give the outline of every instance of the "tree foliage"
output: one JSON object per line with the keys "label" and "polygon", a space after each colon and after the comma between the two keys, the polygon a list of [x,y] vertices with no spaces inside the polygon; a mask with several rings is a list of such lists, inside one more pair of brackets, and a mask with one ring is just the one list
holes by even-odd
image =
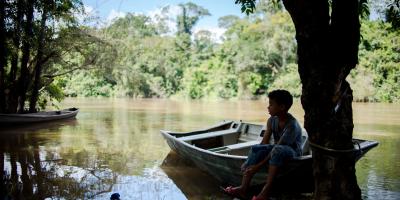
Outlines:
{"label": "tree foliage", "polygon": [[183,34],[183,33],[191,35],[192,34],[192,30],[195,25],[199,20],[201,18],[205,16],[209,16],[210,14],[208,10],[191,2],[183,4],[178,4],[181,9],[181,14],[178,15],[176,20],[177,26],[177,33],[179,34]]}
{"label": "tree foliage", "polygon": [[400,30],[392,30],[392,25],[388,23],[365,21],[362,25],[361,32],[363,36],[361,40],[359,54],[360,56],[358,68],[352,74],[353,83],[357,85],[355,92],[356,100],[365,101],[395,102],[399,102],[400,94],[400,89],[399,85],[400,79]]}
{"label": "tree foliage", "polygon": [[[296,55],[297,46],[294,36],[295,31],[289,15],[283,11],[281,5],[273,6],[261,1],[257,8],[257,14],[242,18],[235,16],[224,16],[219,19],[219,25],[226,30],[220,42],[213,40],[211,32],[204,30],[192,33],[192,25],[189,32],[179,31],[181,24],[177,23],[177,32],[173,34],[166,34],[165,28],[148,16],[133,14],[118,19],[108,26],[101,29],[92,29],[93,35],[106,41],[111,47],[101,55],[113,59],[103,60],[102,65],[90,72],[75,72],[65,77],[65,95],[70,96],[99,96],[160,97],[164,98],[173,96],[196,99],[202,98],[243,99],[253,99],[261,96],[272,89],[285,88],[292,92],[296,97],[300,97],[301,91],[301,85],[296,68],[297,64]],[[355,101],[371,101],[394,102],[399,101],[398,86],[398,76],[396,68],[398,64],[398,57],[397,40],[399,33],[391,28],[390,23],[382,21],[370,21],[366,18],[362,23],[362,34],[359,57],[359,64],[348,79],[353,84]],[[203,12],[197,12],[199,16],[191,15],[193,19],[199,20],[203,14],[209,12],[197,6],[191,6]],[[98,83],[87,88],[81,85],[91,78],[93,83]],[[185,13],[181,13],[174,21],[180,21]],[[93,92],[97,86],[102,92]]]}
{"label": "tree foliage", "polygon": [[97,61],[101,61],[98,56],[99,48],[103,49],[107,46],[99,39],[90,35],[87,29],[80,27],[76,19],[76,13],[80,12],[82,7],[81,1],[77,0],[72,0],[58,1],[48,0],[34,1],[30,0],[28,1],[1,1],[0,6],[0,31],[2,38],[0,56],[1,60],[0,71],[0,113],[4,112],[6,113],[25,112],[29,105],[29,112],[36,112],[38,105],[44,106],[46,101],[52,98],[61,99],[61,93],[56,93],[53,85],[54,78],[71,72],[75,70],[86,68],[89,66],[100,65]]}
{"label": "tree foliage", "polygon": [[[301,93],[300,80],[296,72],[296,42],[294,36],[295,31],[289,15],[282,10],[282,5],[278,3],[274,6],[261,1],[257,6],[256,14],[241,18],[234,16],[224,16],[219,19],[219,25],[226,30],[220,41],[216,41],[210,31],[204,30],[192,33],[195,24],[210,13],[205,9],[193,4],[181,4],[181,9],[186,8],[186,14],[182,11],[175,19],[177,28],[175,33],[168,32],[166,26],[161,24],[162,17],[155,19],[144,15],[129,13],[123,18],[119,18],[103,28],[86,27],[80,26],[74,20],[71,9],[63,14],[63,18],[50,17],[46,20],[59,23],[46,23],[44,38],[43,57],[45,61],[41,71],[38,104],[43,105],[51,98],[60,100],[62,96],[149,97],[169,98],[173,96],[196,99],[202,98],[243,99],[252,99],[260,97],[270,90],[278,88],[286,88],[298,98]],[[399,102],[400,97],[398,84],[399,48],[399,32],[394,29],[392,24],[383,20],[372,21],[363,19],[359,58],[359,65],[347,79],[353,84],[355,101]],[[11,66],[20,66],[21,60],[24,32],[16,31],[22,29],[22,25],[18,26],[18,4],[3,4],[14,8],[4,15],[13,21],[4,30],[7,37],[3,46],[7,48],[6,62],[2,87],[10,104],[9,91],[15,91],[22,70]],[[35,20],[29,62],[34,66],[37,55],[41,15],[37,14]],[[27,83],[27,93],[28,103],[32,93],[34,82]],[[27,77],[34,77],[34,70],[29,68]],[[188,23],[188,31],[184,31],[182,23]],[[40,12],[40,3],[33,7]],[[14,104],[18,103],[18,97],[14,97]],[[57,12],[61,13],[60,7]]]}

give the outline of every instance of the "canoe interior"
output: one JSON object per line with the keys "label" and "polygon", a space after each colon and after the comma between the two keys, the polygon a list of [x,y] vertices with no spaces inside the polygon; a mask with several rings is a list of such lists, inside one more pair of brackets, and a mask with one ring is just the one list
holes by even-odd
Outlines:
{"label": "canoe interior", "polygon": [[[184,142],[202,149],[217,153],[241,156],[247,156],[249,151],[252,146],[261,142],[264,131],[264,125],[232,121],[225,121],[207,129],[183,133],[177,133],[169,132],[167,133]],[[356,158],[357,161],[370,150],[378,145],[379,142],[360,139],[353,139]],[[308,142],[308,136],[304,129],[302,137],[302,141],[303,157],[310,157],[312,151]],[[270,143],[274,143],[272,136]]]}
{"label": "canoe interior", "polygon": [[[264,131],[264,125],[239,122],[231,121],[227,121],[215,126],[208,129],[203,130],[184,133],[170,133],[170,135],[175,136],[179,140],[183,141],[187,143],[195,146],[199,148],[211,151],[217,153],[241,156],[247,156],[249,151],[252,146],[261,142]],[[307,136],[303,134],[303,155],[309,155],[310,153],[309,145],[307,143]],[[274,143],[273,138],[272,137],[270,143]]]}

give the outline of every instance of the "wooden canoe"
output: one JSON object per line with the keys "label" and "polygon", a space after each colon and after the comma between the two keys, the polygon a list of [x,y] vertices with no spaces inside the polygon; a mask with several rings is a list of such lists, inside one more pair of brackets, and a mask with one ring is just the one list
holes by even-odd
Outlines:
{"label": "wooden canoe", "polygon": [[16,114],[0,114],[0,124],[4,125],[27,124],[41,122],[45,122],[64,119],[73,118],[78,114],[79,110],[78,108],[70,108],[66,109],[57,111],[47,111],[34,113]]}
{"label": "wooden canoe", "polygon": [[[263,125],[241,122],[243,121],[225,121],[206,129],[189,132],[174,132],[161,130],[161,133],[172,150],[184,158],[192,161],[197,167],[206,172],[222,183],[224,184],[239,185],[241,181],[242,175],[240,167],[245,160],[252,145],[259,144],[262,138]],[[303,149],[303,156],[295,158],[289,161],[282,168],[276,179],[277,185],[284,185],[285,188],[293,188],[293,191],[306,192],[312,192],[314,185],[312,171],[312,157],[308,142],[306,133],[303,133],[303,141],[302,145]],[[354,139],[355,145],[355,149],[360,149],[355,152],[356,160],[360,159],[369,150],[378,145],[378,142],[356,139]],[[267,170],[262,170],[253,177],[252,185],[263,184],[266,180],[267,174]]]}

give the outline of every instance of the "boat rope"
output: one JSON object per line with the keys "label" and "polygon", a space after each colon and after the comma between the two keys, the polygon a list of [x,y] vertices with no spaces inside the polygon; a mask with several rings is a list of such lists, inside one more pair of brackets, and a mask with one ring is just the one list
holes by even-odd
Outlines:
{"label": "boat rope", "polygon": [[342,102],[342,100],[346,94],[348,89],[349,88],[345,88],[345,89],[340,96],[339,99],[336,104],[333,110],[333,114],[336,114],[341,106]]}
{"label": "boat rope", "polygon": [[359,142],[357,141],[353,142],[353,144],[357,144],[358,148],[346,149],[334,149],[322,146],[323,145],[316,144],[312,142],[309,139],[309,143],[311,147],[322,150],[333,153],[349,153],[358,152],[362,154],[362,150]]}

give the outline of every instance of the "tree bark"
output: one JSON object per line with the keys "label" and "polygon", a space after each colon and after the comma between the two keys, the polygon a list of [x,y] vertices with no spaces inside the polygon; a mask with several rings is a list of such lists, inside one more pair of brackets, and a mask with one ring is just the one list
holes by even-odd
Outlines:
{"label": "tree bark", "polygon": [[33,0],[29,0],[25,6],[26,6],[26,11],[25,13],[26,17],[26,21],[24,31],[24,35],[22,51],[21,66],[21,73],[19,78],[18,97],[18,113],[23,113],[25,105],[27,89],[28,81],[27,81],[29,73],[28,68],[28,64],[30,56],[31,45],[31,41],[33,38],[33,30],[32,32],[33,24],[33,15],[34,9],[33,5],[34,1]]}
{"label": "tree bark", "polygon": [[[41,22],[38,40],[38,46],[36,59],[36,63],[34,71],[35,75],[34,81],[31,98],[30,101],[29,111],[32,112],[37,112],[36,108],[36,104],[38,99],[40,86],[41,84],[41,79],[42,67],[43,63],[42,61],[43,55],[45,28],[46,30],[46,24],[48,12],[47,5],[43,5],[43,8]],[[46,4],[49,2],[45,2]]]}
{"label": "tree bark", "polygon": [[5,94],[5,67],[7,66],[6,61],[7,61],[6,42],[5,40],[6,36],[6,30],[5,23],[6,15],[5,8],[6,0],[0,0],[0,51],[0,113],[4,113],[5,109],[5,101],[6,103]]}
{"label": "tree bark", "polygon": [[16,78],[18,66],[18,60],[20,48],[21,38],[21,34],[19,33],[23,30],[21,30],[21,26],[23,18],[23,6],[24,6],[21,0],[17,0],[16,5],[16,15],[14,20],[12,21],[14,22],[13,43],[14,49],[12,53],[12,57],[10,73],[9,80],[10,83],[16,81]]}
{"label": "tree bark", "polygon": [[9,74],[9,78],[8,82],[9,82],[7,97],[7,103],[6,108],[7,106],[6,112],[9,113],[15,113],[17,112],[18,102],[17,79],[18,66],[19,54],[21,49],[20,44],[21,46],[21,33],[22,31],[21,26],[23,18],[24,11],[24,6],[22,0],[17,0],[15,9],[16,15],[14,20],[13,41],[13,47],[11,53],[11,68]]}
{"label": "tree bark", "polygon": [[[289,12],[296,28],[296,38],[298,45],[298,69],[302,84],[302,92],[301,101],[305,113],[304,126],[309,135],[310,142],[330,149],[345,150],[353,148],[352,137],[353,130],[352,107],[352,91],[345,79],[358,60],[358,47],[360,31],[360,25],[358,17],[358,0],[334,0],[331,7],[332,13],[330,17],[329,12],[329,5],[327,0],[283,0],[285,7]],[[355,174],[355,159],[353,153],[330,153],[320,148],[313,148],[313,168],[315,184],[315,199],[361,199],[361,192],[358,186]]]}

